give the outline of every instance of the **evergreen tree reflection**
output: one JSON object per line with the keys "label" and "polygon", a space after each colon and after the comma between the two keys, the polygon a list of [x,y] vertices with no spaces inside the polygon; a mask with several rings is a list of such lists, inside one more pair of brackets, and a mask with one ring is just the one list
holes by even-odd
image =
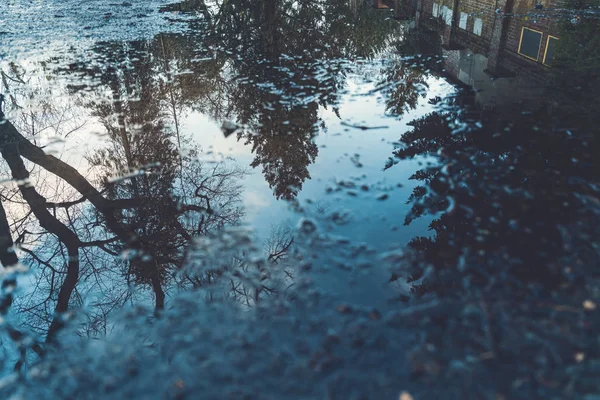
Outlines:
{"label": "evergreen tree reflection", "polygon": [[[395,25],[367,7],[355,16],[344,1],[313,2],[276,0],[264,0],[256,2],[229,1],[222,4],[217,14],[210,19],[214,46],[226,54],[230,54],[231,67],[239,77],[230,97],[231,113],[244,128],[237,136],[251,146],[255,156],[252,167],[261,166],[266,179],[277,198],[293,199],[301,189],[304,182],[311,177],[308,168],[317,156],[319,150],[312,139],[324,125],[319,116],[319,108],[336,107],[345,84],[345,77],[349,67],[345,60],[370,57],[390,46],[390,31]],[[347,24],[348,19],[355,24]]]}
{"label": "evergreen tree reflection", "polygon": [[[429,303],[420,316],[426,335],[413,352],[413,372],[426,379],[434,378],[443,385],[453,375],[448,369],[432,375],[431,365],[443,366],[450,360],[470,354],[491,368],[480,371],[481,379],[487,379],[486,371],[494,371],[494,379],[505,392],[511,391],[511,381],[534,370],[538,373],[529,384],[518,388],[519,396],[532,393],[550,376],[557,380],[574,379],[568,367],[577,364],[572,355],[579,351],[590,355],[594,346],[587,327],[581,325],[579,313],[565,315],[556,311],[562,308],[580,309],[585,300],[593,296],[594,287],[590,280],[597,255],[584,244],[597,234],[597,177],[593,172],[599,167],[597,159],[589,156],[599,149],[593,126],[582,126],[576,137],[570,130],[556,127],[551,120],[544,120],[545,109],[528,113],[506,111],[494,114],[464,113],[464,107],[458,108],[438,100],[439,111],[412,122],[412,129],[401,138],[404,146],[393,153],[401,160],[423,155],[437,158],[438,163],[419,170],[411,178],[421,182],[407,201],[412,205],[406,224],[425,214],[437,216],[430,226],[432,237],[416,237],[409,244],[408,251],[394,273],[393,280],[405,275],[412,284],[414,294]],[[566,324],[573,328],[558,335]],[[550,355],[543,364],[534,361]]]}

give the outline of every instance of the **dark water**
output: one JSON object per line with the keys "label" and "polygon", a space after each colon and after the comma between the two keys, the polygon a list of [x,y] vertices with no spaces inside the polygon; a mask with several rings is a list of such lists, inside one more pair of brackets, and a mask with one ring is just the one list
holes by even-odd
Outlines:
{"label": "dark water", "polygon": [[[467,86],[452,77],[437,36],[392,18],[395,13],[345,1],[188,1],[174,4],[164,1],[110,3],[55,1],[48,5],[13,0],[0,6],[1,179],[0,260],[3,266],[0,323],[2,344],[0,394],[5,398],[229,398],[260,399],[585,398],[599,397],[598,242],[599,217],[597,91],[600,87],[596,14],[588,9],[574,25],[570,12],[560,16],[565,44],[543,81],[535,80],[536,97],[504,88],[526,79]],[[459,65],[473,68],[481,57],[466,51]]]}

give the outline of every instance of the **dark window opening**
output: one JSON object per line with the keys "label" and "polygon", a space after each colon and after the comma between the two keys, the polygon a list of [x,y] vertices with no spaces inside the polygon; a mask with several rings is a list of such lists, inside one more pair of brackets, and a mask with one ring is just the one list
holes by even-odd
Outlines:
{"label": "dark window opening", "polygon": [[538,55],[541,42],[542,38],[542,32],[536,31],[529,28],[523,27],[520,40],[518,52],[520,54],[535,61],[539,60],[538,59]]}
{"label": "dark window opening", "polygon": [[556,44],[559,39],[556,37],[552,36],[548,36],[545,53],[543,63],[548,66],[552,66],[554,53],[554,49]]}

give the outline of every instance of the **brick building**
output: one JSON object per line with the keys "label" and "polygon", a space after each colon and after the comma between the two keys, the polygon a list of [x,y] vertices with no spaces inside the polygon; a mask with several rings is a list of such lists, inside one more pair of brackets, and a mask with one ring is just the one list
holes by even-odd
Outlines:
{"label": "brick building", "polygon": [[560,39],[559,24],[568,14],[566,0],[395,0],[395,4],[390,6],[388,0],[372,0],[375,8],[395,8],[398,19],[414,19],[415,25],[439,33],[446,74],[456,81],[460,81],[474,88],[479,102],[485,106],[493,107],[511,103],[516,100],[525,101],[534,100],[542,94],[544,81],[552,65],[554,49]]}
{"label": "brick building", "polygon": [[416,0],[406,6],[412,6],[417,25],[439,29],[445,50],[469,49],[486,57],[488,64],[486,70],[492,77],[501,77],[524,73],[540,77],[551,66],[554,47],[559,39],[557,20],[565,5],[563,0]]}
{"label": "brick building", "polygon": [[517,100],[528,102],[540,97],[543,91],[543,84],[552,65],[555,45],[560,41],[559,24],[569,15],[566,0],[396,0],[397,10],[406,15],[413,16],[417,27],[429,29],[439,33],[446,72],[450,77],[473,87],[477,94],[478,102],[487,107],[494,107],[509,104]]}

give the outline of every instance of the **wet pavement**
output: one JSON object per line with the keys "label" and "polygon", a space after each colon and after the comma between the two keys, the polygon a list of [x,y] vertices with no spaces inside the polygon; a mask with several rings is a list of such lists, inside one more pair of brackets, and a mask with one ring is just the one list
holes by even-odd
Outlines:
{"label": "wet pavement", "polygon": [[3,96],[0,135],[2,282],[0,325],[3,357],[0,393],[8,398],[333,398],[338,399],[429,398],[586,398],[598,394],[598,223],[600,208],[597,126],[593,122],[594,101],[556,83],[579,79],[581,69],[555,68],[542,87],[544,95],[519,103],[521,93],[513,92],[515,106],[487,107],[480,99],[499,98],[500,83],[470,87],[452,78],[439,39],[366,4],[353,9],[344,1],[205,1],[86,2],[56,1],[44,4],[19,0],[0,4],[0,92]]}

